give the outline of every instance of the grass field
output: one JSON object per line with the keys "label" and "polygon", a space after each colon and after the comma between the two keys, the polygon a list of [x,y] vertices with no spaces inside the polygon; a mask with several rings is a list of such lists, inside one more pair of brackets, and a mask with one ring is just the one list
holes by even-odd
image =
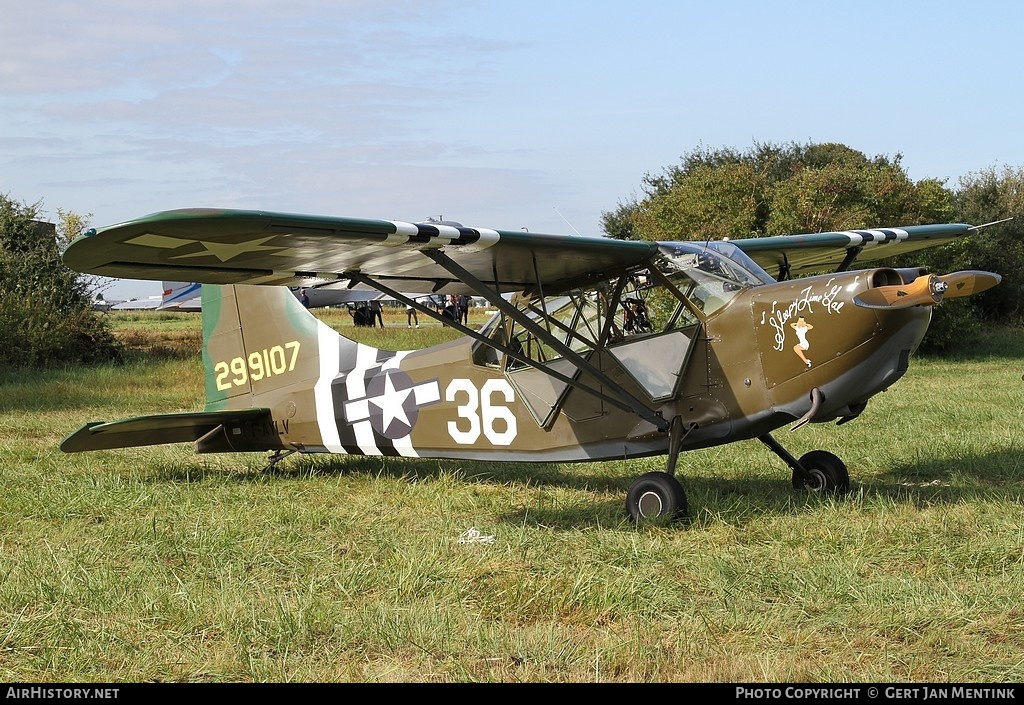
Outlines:
{"label": "grass field", "polygon": [[[691,519],[678,525],[634,527],[625,516],[624,499],[631,478],[663,465],[663,459],[570,465],[510,465],[345,456],[293,456],[267,474],[262,454],[197,456],[189,444],[65,455],[57,444],[83,422],[203,408],[198,315],[126,314],[112,320],[122,340],[147,353],[122,366],[0,373],[0,623],[0,680],[15,682],[215,681],[220,682],[935,682],[1018,683],[1024,681],[1024,332],[994,331],[955,358],[916,358],[906,376],[849,425],[813,424],[776,436],[796,454],[820,447],[840,455],[850,469],[852,492],[841,499],[824,499],[791,489],[789,470],[756,440],[682,455],[678,473],[688,494]],[[435,324],[408,330],[403,312],[391,314],[384,329],[353,329],[343,312],[317,313],[350,336],[391,349],[421,347],[452,335]]]}

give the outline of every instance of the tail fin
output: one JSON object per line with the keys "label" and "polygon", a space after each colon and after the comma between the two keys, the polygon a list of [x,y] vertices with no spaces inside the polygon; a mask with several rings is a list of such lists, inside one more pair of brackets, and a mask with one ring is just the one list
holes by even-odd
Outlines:
{"label": "tail fin", "polygon": [[321,376],[321,338],[345,341],[354,344],[327,327],[329,334],[320,331],[321,322],[308,312],[286,287],[202,285],[203,337],[203,361],[205,376],[207,410],[235,409],[256,406],[255,399],[282,390],[312,386]]}
{"label": "tail fin", "polygon": [[380,453],[380,446],[369,425],[369,411],[362,413],[367,395],[367,382],[383,370],[396,366],[407,353],[382,350],[346,338],[308,311],[287,287],[242,285],[223,286],[203,285],[202,294],[206,412],[258,407],[270,410],[275,424],[287,425],[291,438],[309,452]]}
{"label": "tail fin", "polygon": [[[364,417],[366,377],[399,361],[405,354],[379,350],[345,338],[307,311],[287,287],[202,285],[202,298],[206,411],[152,415],[107,423],[90,422],[65,438],[60,447],[66,452],[73,452],[194,441],[199,453],[234,451],[289,450],[316,452],[381,453]],[[359,423],[348,423],[343,408],[347,403]],[[351,403],[352,393],[362,400]]]}
{"label": "tail fin", "polygon": [[[414,385],[398,366],[409,352],[382,350],[348,339],[310,313],[286,286],[202,285],[203,352],[206,399],[205,411],[154,415],[106,423],[90,422],[70,435],[60,445],[67,452],[195,441],[197,453],[280,450],[378,455],[419,455],[410,440],[417,407],[441,400],[436,379]],[[386,420],[375,409],[392,408],[396,380],[415,406]]]}
{"label": "tail fin", "polygon": [[[413,427],[401,428],[397,421],[380,428],[381,413],[371,400],[387,396],[387,385],[403,376],[398,367],[411,350],[384,350],[346,338],[309,312],[287,287],[203,285],[203,362],[206,372],[206,412],[259,408],[269,410],[273,429],[288,446],[304,452],[324,452],[369,455],[415,455],[409,434]],[[418,406],[436,402],[439,398],[435,382],[415,392]]]}

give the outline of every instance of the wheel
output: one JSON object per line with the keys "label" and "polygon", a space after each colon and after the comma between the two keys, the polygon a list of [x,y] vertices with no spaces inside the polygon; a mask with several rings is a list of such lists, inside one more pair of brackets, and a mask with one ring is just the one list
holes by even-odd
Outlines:
{"label": "wheel", "polygon": [[814,484],[806,483],[800,475],[794,471],[792,478],[792,484],[795,489],[806,489],[819,494],[836,494],[848,491],[849,487],[849,475],[845,464],[835,455],[823,450],[815,450],[807,453],[800,458],[799,463],[810,472],[814,479]]}
{"label": "wheel", "polygon": [[676,478],[668,473],[656,471],[647,473],[639,477],[631,484],[627,497],[627,509],[631,518],[635,523],[664,517],[673,520],[685,516],[687,511],[687,499],[682,486]]}

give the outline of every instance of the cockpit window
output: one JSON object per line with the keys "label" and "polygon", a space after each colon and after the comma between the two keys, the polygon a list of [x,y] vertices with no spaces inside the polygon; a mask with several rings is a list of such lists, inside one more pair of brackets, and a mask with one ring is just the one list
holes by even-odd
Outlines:
{"label": "cockpit window", "polygon": [[[730,241],[717,241],[704,244],[688,242],[663,242],[651,269],[637,271],[584,290],[575,290],[539,299],[522,291],[510,300],[543,334],[510,317],[496,316],[479,332],[484,336],[539,364],[549,364],[562,358],[566,348],[584,357],[604,345],[617,345],[636,338],[656,337],[680,331],[689,335],[700,323],[700,315],[711,315],[744,289],[776,281]],[[508,361],[497,351],[481,341],[474,355],[478,363],[515,369],[530,366],[510,355]]]}
{"label": "cockpit window", "polygon": [[706,315],[715,312],[742,290],[763,284],[774,283],[774,279],[734,244],[726,241],[716,241],[703,244],[689,242],[659,243],[661,256],[658,267],[670,279],[677,280],[681,275],[688,280],[686,284],[678,282],[679,289]]}

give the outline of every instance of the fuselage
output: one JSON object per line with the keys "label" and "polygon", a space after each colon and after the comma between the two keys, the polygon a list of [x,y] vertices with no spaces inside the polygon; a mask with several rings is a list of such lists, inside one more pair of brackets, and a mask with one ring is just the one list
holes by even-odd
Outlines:
{"label": "fuselage", "polygon": [[[599,460],[667,453],[668,434],[613,400],[623,398],[639,401],[666,421],[679,417],[687,429],[682,449],[703,447],[761,435],[794,421],[811,409],[811,390],[817,388],[825,398],[812,422],[857,416],[871,397],[897,381],[927,329],[931,307],[880,310],[857,306],[853,299],[879,279],[872,270],[750,286],[688,325],[620,337],[583,355],[600,377],[557,356],[540,366],[515,368],[487,354],[485,343],[468,338],[417,351],[384,351],[348,340],[296,307],[294,298],[256,287],[238,287],[239,321],[211,325],[238,331],[244,319],[261,318],[260,337],[209,336],[207,362],[214,367],[211,409],[255,406],[269,409],[273,422],[253,431],[249,446],[324,452],[549,462]],[[553,370],[572,380],[572,384],[554,378],[544,370]]]}

